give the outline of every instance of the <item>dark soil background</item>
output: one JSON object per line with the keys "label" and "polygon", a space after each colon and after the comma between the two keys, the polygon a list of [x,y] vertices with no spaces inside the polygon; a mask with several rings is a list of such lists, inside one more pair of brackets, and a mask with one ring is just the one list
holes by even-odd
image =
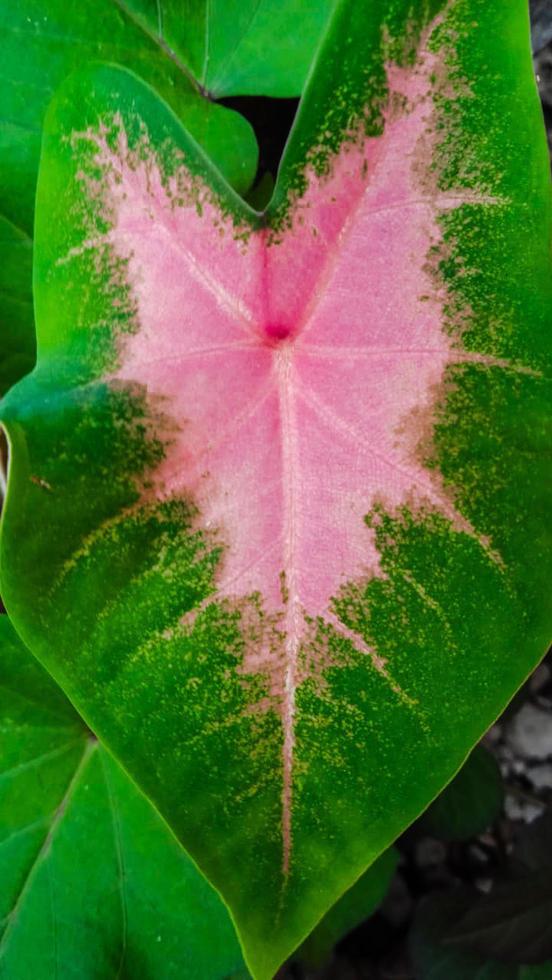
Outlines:
{"label": "dark soil background", "polygon": [[[322,970],[310,970],[297,961],[287,964],[278,975],[278,980],[427,980],[415,972],[409,951],[409,938],[416,911],[424,897],[433,894],[445,894],[453,887],[467,884],[482,893],[488,892],[494,877],[511,858],[513,843],[523,828],[547,813],[552,814],[552,650],[483,741],[499,762],[504,784],[504,802],[501,816],[485,833],[464,842],[447,843],[424,835],[423,829],[415,824],[397,843],[402,858],[387,897],[378,911],[342,940],[335,949],[332,959]],[[278,124],[274,126],[273,106],[269,109],[261,99],[233,99],[227,101],[249,118],[257,133],[261,148],[259,176],[268,171],[274,175],[297,104],[296,100],[281,100],[278,111]],[[552,0],[531,0],[532,38],[535,73],[542,103],[550,150],[552,155]],[[430,975],[437,980],[481,980],[483,974],[474,966],[473,971],[449,973],[446,967]],[[485,973],[487,980],[518,976],[517,967],[508,965],[498,973]],[[541,979],[552,976],[552,959],[547,973]]]}

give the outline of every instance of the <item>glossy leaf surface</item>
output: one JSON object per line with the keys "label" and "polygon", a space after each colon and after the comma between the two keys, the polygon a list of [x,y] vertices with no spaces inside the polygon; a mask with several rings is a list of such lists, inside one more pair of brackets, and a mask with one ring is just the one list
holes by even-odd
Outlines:
{"label": "glossy leaf surface", "polygon": [[1,701],[2,746],[0,752],[0,861],[1,877],[0,976],[14,980],[49,980],[54,976],[84,980],[110,976],[170,978],[223,979],[243,967],[238,944],[225,907],[173,838],[167,827],[117,764],[85,728],[71,705],[18,639],[5,615],[0,620]]}
{"label": "glossy leaf surface", "polygon": [[2,538],[2,586],[8,608],[26,640],[156,805],[228,902],[254,976],[269,977],[335,901],[443,787],[543,653],[550,635],[549,433],[550,210],[547,157],[530,61],[526,4],[468,0],[425,6],[414,17],[409,2],[341,3],[304,98],[266,216],[255,215],[227,187],[154,94],[130,74],[108,67],[84,73],[61,91],[48,117],[38,196],[36,283],[39,365],[7,398],[2,414],[13,454]]}

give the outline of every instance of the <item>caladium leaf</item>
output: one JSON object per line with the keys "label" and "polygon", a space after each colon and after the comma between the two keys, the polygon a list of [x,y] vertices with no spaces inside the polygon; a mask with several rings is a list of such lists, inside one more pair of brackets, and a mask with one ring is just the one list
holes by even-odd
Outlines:
{"label": "caladium leaf", "polygon": [[213,98],[236,94],[298,96],[335,0],[317,0],[306,4],[300,0],[248,0],[237,5],[223,2],[154,0],[101,0],[92,7],[65,3],[60,0],[24,0],[2,10],[0,25],[3,38],[3,84],[0,96],[0,117],[3,123],[1,209],[9,219],[30,234],[43,116],[53,91],[69,73],[89,61],[106,60],[131,68],[161,94],[238,192],[246,192],[256,175],[257,149],[254,135],[247,121],[237,113],[214,102]]}
{"label": "caladium leaf", "polygon": [[195,977],[199,980],[222,980],[243,968],[238,943],[223,903],[193,865],[155,811],[122,770],[92,736],[63,694],[23,646],[6,616],[0,616],[0,637],[2,746],[0,752],[0,834],[1,852],[0,975],[15,980],[47,980],[55,975],[82,980],[109,975],[164,978]]}
{"label": "caladium leaf", "polygon": [[127,72],[108,67],[86,71],[60,92],[48,116],[38,192],[35,276],[39,355],[37,370],[8,394],[2,413],[12,455],[2,538],[2,583],[5,602],[22,635],[152,800],[230,905],[253,975],[268,978],[335,901],[443,787],[546,649],[551,630],[549,500],[550,209],[547,156],[530,60],[526,4],[470,0],[422,5],[344,0],[338,8],[304,98],[267,213],[258,216],[234,195],[152,91]]}

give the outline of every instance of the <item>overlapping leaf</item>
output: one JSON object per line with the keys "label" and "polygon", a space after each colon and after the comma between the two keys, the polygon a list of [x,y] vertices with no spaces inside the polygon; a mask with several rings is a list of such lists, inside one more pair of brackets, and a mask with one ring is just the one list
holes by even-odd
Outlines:
{"label": "overlapping leaf", "polygon": [[461,888],[455,891],[432,895],[422,903],[417,913],[410,939],[410,948],[416,977],[420,980],[548,980],[552,971],[552,961],[529,965],[519,965],[515,962],[505,962],[483,953],[460,947],[448,941],[449,935],[455,924],[473,904],[474,896],[470,889]]}
{"label": "overlapping leaf", "polygon": [[35,334],[31,293],[32,237],[5,218],[0,215],[0,328],[2,332],[2,356],[0,360],[0,395],[4,394],[10,386],[31,370],[35,361]]}
{"label": "overlapping leaf", "polygon": [[243,970],[238,944],[224,906],[172,837],[167,827],[107,752],[96,742],[62,693],[24,648],[5,615],[0,618],[1,702],[2,746],[0,754],[0,863],[2,883],[0,921],[0,975],[11,980],[48,980],[55,975],[82,980],[100,976],[189,978],[221,980]]}
{"label": "overlapping leaf", "polygon": [[552,917],[552,887],[550,876],[552,861],[551,843],[552,837],[552,814],[546,813],[521,832],[510,857],[510,864],[492,885],[489,894],[471,896],[471,902],[465,902],[463,908],[459,905],[457,914],[447,930],[447,940],[461,951],[475,952],[487,958],[507,962],[538,965],[552,958],[552,938],[550,932]]}
{"label": "overlapping leaf", "polygon": [[315,968],[324,965],[329,959],[335,944],[376,911],[386,895],[400,856],[395,848],[388,848],[326,914],[300,948],[297,955],[302,961]]}
{"label": "overlapping leaf", "polygon": [[224,0],[148,0],[126,0],[124,8],[151,32],[158,33],[187,66],[202,88],[215,98],[233,95],[266,95],[276,97],[292,97],[300,95],[319,40],[336,0],[243,0],[239,3],[229,3]]}
{"label": "overlapping leaf", "polygon": [[420,822],[420,831],[445,840],[464,840],[482,833],[498,818],[503,803],[504,791],[500,769],[494,756],[480,744],[474,750],[455,778],[445,789],[422,816]]}
{"label": "overlapping leaf", "polygon": [[40,353],[37,371],[10,394],[2,412],[13,455],[2,542],[2,579],[7,605],[23,635],[151,798],[229,903],[254,976],[268,978],[335,900],[441,789],[544,651],[551,631],[549,501],[550,208],[547,159],[529,56],[526,5],[470,0],[431,4],[414,13],[409,2],[344,3],[340,5],[288,146],[273,202],[263,221],[231,193],[165,107],[130,74],[107,67],[85,72],[61,92],[48,118],[38,197],[36,293]]}

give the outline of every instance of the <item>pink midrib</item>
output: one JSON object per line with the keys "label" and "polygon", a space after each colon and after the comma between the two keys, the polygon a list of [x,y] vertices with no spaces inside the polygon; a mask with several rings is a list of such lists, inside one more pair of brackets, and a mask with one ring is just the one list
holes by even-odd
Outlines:
{"label": "pink midrib", "polygon": [[297,442],[296,400],[294,395],[292,358],[290,349],[285,343],[274,354],[274,368],[276,372],[281,424],[281,439],[283,506],[283,550],[287,592],[284,624],[285,636],[286,662],[282,712],[284,733],[283,754],[282,823],[283,853],[283,873],[286,877],[289,872],[291,849],[291,829],[293,758],[295,739],[295,703],[297,658],[300,641],[300,621],[301,613],[297,565],[296,544],[299,533],[297,506],[298,495],[299,457]]}

